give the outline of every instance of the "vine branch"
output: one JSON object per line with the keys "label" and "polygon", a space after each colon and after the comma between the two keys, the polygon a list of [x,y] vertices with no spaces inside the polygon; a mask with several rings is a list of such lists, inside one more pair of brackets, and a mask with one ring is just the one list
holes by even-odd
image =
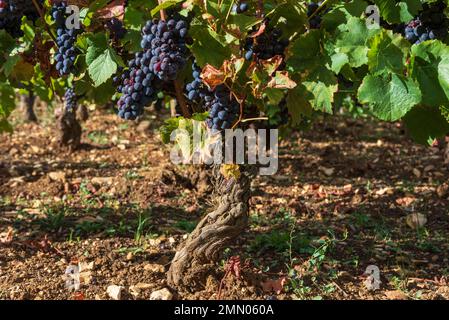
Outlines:
{"label": "vine branch", "polygon": [[45,21],[44,15],[39,5],[36,0],[32,0],[33,4],[38,12],[38,13],[44,24],[45,28],[47,32],[55,43],[56,45],[57,41],[55,37],[49,28],[46,22]]}
{"label": "vine branch", "polygon": [[187,105],[184,97],[182,88],[181,84],[179,80],[174,80],[173,83],[174,83],[176,98],[177,99],[184,117],[187,118],[191,118],[191,114]]}

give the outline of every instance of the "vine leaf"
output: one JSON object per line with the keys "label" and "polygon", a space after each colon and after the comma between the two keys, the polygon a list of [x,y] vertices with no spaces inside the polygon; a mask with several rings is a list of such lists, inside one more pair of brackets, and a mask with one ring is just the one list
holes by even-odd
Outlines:
{"label": "vine leaf", "polygon": [[368,64],[371,74],[394,73],[401,74],[405,68],[406,58],[410,45],[401,35],[395,34],[391,31],[384,30],[372,38],[370,42],[370,49],[368,53]]}
{"label": "vine leaf", "polygon": [[378,33],[380,29],[368,29],[365,19],[351,17],[346,24],[340,25],[337,30],[335,45],[334,49],[336,54],[339,54],[341,60],[341,55],[346,55],[348,59],[348,62],[351,67],[359,67],[368,63],[368,50],[369,52],[368,42],[370,38]]}
{"label": "vine leaf", "polygon": [[311,98],[309,101],[313,109],[324,112],[332,114],[332,106],[334,99],[334,95],[338,89],[338,85],[337,80],[333,73],[329,70],[323,67],[317,69],[307,77],[303,84],[307,90],[311,93]]}
{"label": "vine leaf", "polygon": [[372,0],[379,8],[380,12],[382,16],[387,22],[392,23],[401,23],[408,22],[414,18],[422,8],[421,1],[419,0],[404,0],[400,1],[382,0]]}
{"label": "vine leaf", "polygon": [[106,36],[103,34],[95,34],[87,39],[88,45],[86,57],[86,62],[88,66],[88,71],[90,78],[93,80],[95,88],[102,84],[106,82],[117,70],[117,65],[123,65],[123,62],[119,56],[115,52],[112,48],[108,47]]}
{"label": "vine leaf", "polygon": [[302,118],[302,116],[310,116],[313,111],[311,106],[308,100],[312,99],[311,93],[307,92],[307,90],[302,84],[295,87],[294,89],[290,90],[287,96],[287,107],[290,114],[292,118],[292,123],[295,127],[295,125],[299,125]]}
{"label": "vine leaf", "polygon": [[431,145],[435,138],[442,137],[449,133],[449,123],[440,112],[439,108],[428,106],[419,106],[414,108],[408,113],[404,119],[404,121],[413,139],[419,143]]}
{"label": "vine leaf", "polygon": [[421,102],[421,93],[417,84],[412,80],[396,74],[380,76],[368,75],[364,78],[358,92],[358,97],[360,102],[370,105],[372,111],[379,119],[387,121],[395,121],[400,119],[416,105]]}
{"label": "vine leaf", "polygon": [[445,45],[441,42],[437,41],[428,41],[412,47],[411,68],[411,74],[417,81],[423,94],[423,101],[428,105],[438,107],[449,104],[449,46]]}
{"label": "vine leaf", "polygon": [[231,51],[224,38],[218,35],[217,33],[207,26],[203,25],[192,25],[189,31],[189,33],[196,41],[192,44],[190,48],[197,61],[198,65],[203,66],[206,64],[210,64],[217,68],[222,66],[223,62],[230,57]]}
{"label": "vine leaf", "polygon": [[12,128],[7,119],[10,114],[15,106],[15,94],[13,88],[7,84],[1,83],[0,81],[0,132],[5,131],[12,131]]}
{"label": "vine leaf", "polygon": [[293,88],[298,84],[289,78],[288,72],[284,71],[277,71],[273,77],[271,79],[268,84],[269,89],[270,88],[285,89],[291,89]]}

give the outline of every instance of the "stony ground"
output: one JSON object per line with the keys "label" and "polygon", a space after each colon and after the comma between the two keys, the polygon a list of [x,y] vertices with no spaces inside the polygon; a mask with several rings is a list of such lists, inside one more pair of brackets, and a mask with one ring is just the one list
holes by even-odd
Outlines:
{"label": "stony ground", "polygon": [[[368,120],[341,118],[318,120],[312,130],[291,136],[280,148],[280,169],[277,175],[257,178],[252,185],[250,228],[236,243],[229,247],[204,288],[189,294],[173,294],[177,299],[216,299],[227,264],[240,257],[240,276],[231,273],[224,278],[220,299],[449,299],[449,217],[448,170],[440,150],[416,145],[404,134],[399,124],[382,124]],[[107,111],[95,111],[83,125],[82,149],[72,154],[57,149],[54,120],[46,110],[39,110],[40,124],[25,124],[20,121],[20,114],[15,115],[15,133],[0,135],[0,299],[108,299],[107,287],[111,285],[123,286],[121,299],[148,299],[153,291],[166,287],[165,275],[176,248],[213,202],[208,185],[203,182],[192,184],[191,178],[195,168],[173,166],[168,159],[168,148],[160,143],[156,130],[162,120],[150,118],[139,124],[124,123]],[[76,294],[65,287],[64,273],[69,265],[81,266],[81,287]],[[370,290],[365,273],[368,266],[379,267],[380,281],[378,290]]]}

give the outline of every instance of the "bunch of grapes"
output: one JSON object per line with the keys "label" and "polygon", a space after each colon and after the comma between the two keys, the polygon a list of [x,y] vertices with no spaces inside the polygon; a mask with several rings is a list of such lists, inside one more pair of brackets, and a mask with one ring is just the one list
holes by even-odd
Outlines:
{"label": "bunch of grapes", "polygon": [[188,31],[187,23],[183,20],[178,18],[171,18],[167,21],[155,19],[147,22],[143,29],[143,38],[140,46],[148,52],[149,64],[148,65],[151,71],[160,79],[164,81],[175,80],[179,72],[184,66],[186,62],[186,58],[188,51],[186,44],[186,38]]}
{"label": "bunch of grapes", "polygon": [[233,12],[240,14],[246,12],[249,8],[248,3],[244,1],[240,1],[239,3],[233,5]]}
{"label": "bunch of grapes", "polygon": [[194,80],[186,85],[187,96],[190,102],[199,104],[204,108],[209,111],[209,115],[206,121],[208,127],[215,131],[219,131],[231,128],[234,123],[238,118],[240,111],[240,106],[236,99],[232,95],[230,91],[222,84],[217,86],[214,90],[210,90],[204,83],[201,78],[201,68],[195,63],[192,64],[192,73]]}
{"label": "bunch of grapes", "polygon": [[28,16],[28,18],[34,21],[38,16],[34,6],[31,0],[0,0],[0,30],[4,29],[5,31],[9,33],[12,37],[17,38],[23,35],[23,33],[20,28],[21,24],[21,20],[24,15]]}
{"label": "bunch of grapes", "polygon": [[149,64],[151,57],[151,51],[145,50],[135,54],[134,59],[131,59],[128,64],[129,69],[123,72],[120,77],[117,76],[113,79],[116,84],[120,83],[118,86],[118,92],[122,93],[122,95],[118,101],[119,112],[118,113],[121,118],[128,120],[134,120],[143,113],[144,107],[153,101],[157,99],[157,93],[161,86],[161,82],[149,68]]}
{"label": "bunch of grapes", "polygon": [[205,106],[209,109],[209,115],[206,121],[208,127],[214,131],[218,131],[227,129],[231,128],[235,121],[237,120],[240,113],[240,106],[226,86],[222,84],[216,87],[213,91],[211,96],[208,96],[211,101],[206,102]]}
{"label": "bunch of grapes", "polygon": [[448,35],[449,20],[444,13],[446,6],[443,2],[439,2],[431,6],[427,4],[424,4],[422,13],[418,17],[407,24],[404,31],[406,39],[412,43],[417,44],[429,40],[439,39],[442,40]]}
{"label": "bunch of grapes", "polygon": [[[289,43],[289,39],[282,38],[282,31],[277,28],[268,28],[260,35],[256,37],[249,37],[245,39],[244,47],[245,51],[245,60],[252,60],[254,56],[258,59],[266,60],[278,55],[284,55],[284,52],[287,47]],[[252,31],[257,31],[254,27]]]}
{"label": "bunch of grapes", "polygon": [[202,82],[201,76],[201,68],[194,62],[192,65],[192,75],[194,79],[192,82],[187,84],[186,86],[187,96],[190,101],[194,102],[198,102],[205,98],[209,93],[209,91],[206,87]]}
{"label": "bunch of grapes", "polygon": [[77,103],[77,97],[73,89],[71,88],[67,88],[64,97],[65,104],[65,108],[66,112],[71,112],[71,113],[76,111]]}
{"label": "bunch of grapes", "polygon": [[[319,29],[321,25],[322,19],[320,15],[316,14],[309,20],[310,29]],[[315,13],[322,4],[322,1],[321,1],[317,3],[316,2],[312,2],[308,3],[307,10],[307,16],[310,17]]]}
{"label": "bunch of grapes", "polygon": [[80,30],[74,28],[68,29],[66,25],[66,9],[67,5],[65,2],[61,2],[58,4],[54,4],[52,8],[52,17],[56,23],[57,31],[57,39],[58,52],[55,54],[56,68],[61,76],[66,75],[74,71],[74,64],[77,55],[77,51],[73,44],[76,42],[77,35],[80,33]]}
{"label": "bunch of grapes", "polygon": [[121,39],[126,35],[127,31],[123,26],[123,22],[115,17],[114,17],[109,20],[106,23],[105,27],[109,30],[112,37],[115,41],[117,41]]}

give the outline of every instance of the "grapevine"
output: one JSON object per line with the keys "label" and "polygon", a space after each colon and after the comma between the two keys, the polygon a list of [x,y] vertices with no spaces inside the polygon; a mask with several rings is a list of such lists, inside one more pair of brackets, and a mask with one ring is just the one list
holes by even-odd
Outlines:
{"label": "grapevine", "polygon": [[[118,114],[121,131],[133,126],[121,120],[137,120],[136,131],[148,134],[157,124],[162,142],[178,146],[171,136],[181,128],[194,138],[198,122],[202,132],[211,133],[217,141],[228,133],[227,129],[277,129],[275,138],[299,137],[315,119],[327,120],[340,113],[394,123],[386,126],[423,145],[435,145],[449,134],[448,112],[449,108],[449,16],[448,1],[427,0],[369,1],[360,0],[310,1],[275,0],[129,1],[72,1],[0,0],[0,131],[12,131],[17,121],[10,121],[10,115],[16,107],[16,98],[27,93],[37,96],[42,104],[57,107],[61,100],[64,104],[56,126],[60,134],[59,144],[73,152],[83,146],[81,139],[96,138],[94,134],[81,135],[81,127],[77,121],[77,105],[85,105],[102,117],[112,109]],[[213,177],[216,208],[207,212],[191,234],[179,245],[167,275],[167,282],[173,289],[190,290],[189,280],[200,285],[206,281],[208,272],[226,248],[225,244],[246,231],[250,209],[249,199],[252,181],[258,166],[231,163],[224,167],[214,166],[209,172]],[[53,174],[54,181],[59,180],[65,193],[82,191],[80,183],[72,181],[75,168],[69,176]],[[330,169],[320,165],[300,166],[329,176],[336,175],[340,168]],[[120,150],[127,148],[126,138],[118,137],[104,143],[117,144]],[[415,176],[437,177],[432,170],[416,171]],[[69,5],[79,6],[79,16],[67,12]],[[71,28],[68,17],[74,17],[80,28]],[[151,190],[159,195],[164,193],[162,183]],[[182,159],[194,162],[194,150]],[[89,194],[94,198],[98,190],[93,184]],[[151,156],[151,150],[145,150],[145,155],[139,153],[137,158]],[[17,152],[11,147],[8,151],[12,159]],[[191,144],[186,142],[180,149],[188,149]],[[369,7],[376,13],[370,17]],[[42,150],[31,148],[39,155]],[[18,178],[16,184],[26,183]]]}

